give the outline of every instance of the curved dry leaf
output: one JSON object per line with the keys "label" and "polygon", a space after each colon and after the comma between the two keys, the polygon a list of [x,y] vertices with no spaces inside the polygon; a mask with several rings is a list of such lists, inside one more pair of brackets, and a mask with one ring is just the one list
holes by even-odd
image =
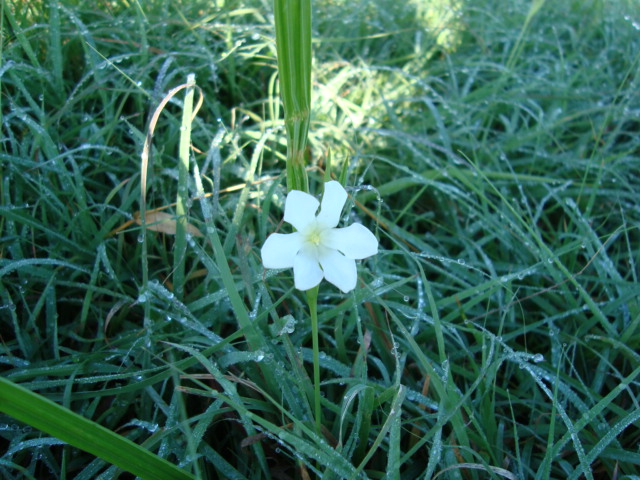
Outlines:
{"label": "curved dry leaf", "polygon": [[[172,235],[176,235],[177,225],[176,217],[172,214],[160,211],[150,211],[146,213],[145,221],[146,219],[146,229]],[[186,226],[187,233],[196,237],[201,237],[203,236],[199,229],[193,225],[187,223]],[[141,225],[142,223],[140,217],[139,212],[134,213],[134,219],[136,224]]]}

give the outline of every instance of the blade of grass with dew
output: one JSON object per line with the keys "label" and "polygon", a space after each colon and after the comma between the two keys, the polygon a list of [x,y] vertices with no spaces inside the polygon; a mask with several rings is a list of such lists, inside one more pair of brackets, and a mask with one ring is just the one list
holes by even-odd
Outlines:
{"label": "blade of grass with dew", "polygon": [[236,234],[240,228],[250,191],[251,186],[254,180],[257,167],[266,143],[271,137],[271,130],[267,129],[255,146],[252,154],[249,167],[245,174],[245,184],[238,199],[230,227],[225,239],[223,246],[225,253],[229,254],[236,238]]}
{"label": "blade of grass with dew", "polygon": [[398,346],[392,337],[393,346],[392,350],[395,361],[395,375],[394,385],[398,390],[398,395],[392,404],[389,413],[391,420],[391,424],[389,428],[389,436],[388,441],[389,447],[387,453],[386,478],[390,480],[400,480],[402,463],[401,458],[402,428],[402,406],[406,395],[406,391],[401,382],[401,378],[403,371],[402,365],[406,365],[406,354],[400,354]]}
{"label": "blade of grass with dew", "polygon": [[339,422],[338,437],[338,449],[341,449],[343,444],[343,429],[346,423],[346,417],[351,405],[358,396],[362,396],[362,392],[369,387],[365,385],[361,384],[352,385],[344,394],[341,407],[340,408]]}
{"label": "blade of grass with dew", "polygon": [[523,39],[529,29],[531,22],[538,12],[545,4],[546,0],[532,0],[531,5],[526,17],[520,33],[517,40],[510,53],[506,63],[507,69],[512,68],[517,60],[521,52]]}
{"label": "blade of grass with dew", "polygon": [[151,346],[151,334],[153,325],[151,321],[151,308],[150,303],[145,299],[149,284],[149,262],[147,232],[147,223],[146,219],[147,209],[148,176],[150,169],[153,136],[159,117],[169,100],[181,90],[188,87],[187,83],[176,87],[168,92],[154,111],[150,119],[141,154],[140,171],[140,216],[141,232],[138,238],[139,243],[142,245],[140,258],[142,273],[142,278],[141,293],[138,298],[138,301],[143,304],[144,314],[143,324],[147,337],[146,345]]}
{"label": "blade of grass with dew", "polygon": [[355,433],[359,439],[353,456],[354,462],[362,463],[365,457],[368,444],[369,443],[361,440],[364,439],[369,439],[371,430],[374,426],[372,420],[374,414],[375,408],[374,404],[375,400],[375,393],[373,388],[368,388],[363,391],[359,402],[357,414],[361,417],[361,421],[358,429]]}
{"label": "blade of grass with dew", "polygon": [[178,299],[182,300],[184,292],[186,251],[188,186],[190,155],[191,157],[191,129],[193,113],[193,105],[195,85],[195,74],[189,74],[186,81],[186,88],[181,121],[178,162],[178,178],[176,208],[177,219],[174,252],[173,276],[175,293]]}
{"label": "blade of grass with dew", "polygon": [[[366,464],[375,454],[389,431],[399,428],[401,420],[402,407],[406,394],[406,389],[400,384],[392,401],[388,415],[369,451],[359,465],[354,475],[349,478],[355,479],[360,472],[365,468]],[[398,458],[394,457],[392,460],[392,464]]]}
{"label": "blade of grass with dew", "polygon": [[196,479],[191,474],[179,468],[133,442],[71,411],[0,376],[0,410],[21,421],[76,447],[86,451],[126,470],[146,480],[164,480],[168,479],[183,480]]}
{"label": "blade of grass with dew", "polygon": [[15,35],[24,52],[33,66],[40,67],[37,55],[35,53],[24,31],[18,23],[15,17],[15,11],[11,8],[5,8],[5,1],[2,2],[3,20],[6,17],[11,28],[11,32]]}
{"label": "blade of grass with dew", "polygon": [[62,43],[61,38],[61,28],[59,8],[59,4],[58,0],[52,0],[49,7],[50,15],[50,22],[49,26],[50,34],[50,57],[54,86],[56,91],[62,93],[64,92]]}
{"label": "blade of grass with dew", "polygon": [[[0,32],[5,32],[4,21],[5,23],[5,16],[4,12],[5,8],[5,3],[3,0],[0,4]],[[0,69],[4,69],[5,58],[3,54],[4,50],[4,42],[0,42]],[[0,108],[0,124],[4,123],[3,122],[3,113]],[[0,178],[4,178],[3,171],[2,167],[0,165]],[[0,75],[0,92],[2,89],[2,78]],[[4,198],[1,199],[4,201]]]}

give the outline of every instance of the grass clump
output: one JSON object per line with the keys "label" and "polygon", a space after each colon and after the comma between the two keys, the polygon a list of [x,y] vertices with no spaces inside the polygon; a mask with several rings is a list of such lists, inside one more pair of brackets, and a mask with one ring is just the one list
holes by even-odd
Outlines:
{"label": "grass clump", "polygon": [[[282,218],[286,138],[277,82],[272,8],[270,2],[187,2],[165,0],[133,4],[111,1],[89,9],[73,2],[3,3],[0,246],[0,360],[2,376],[134,441],[198,478],[592,478],[634,478],[638,473],[638,363],[640,308],[638,301],[640,139],[638,135],[638,7],[632,2],[511,2],[456,2],[428,8],[421,2],[315,2],[314,7],[314,57],[310,132],[307,152],[311,191],[317,191],[326,169],[345,172],[353,206],[349,215],[377,232],[382,252],[359,266],[359,287],[347,296],[322,283],[318,306],[323,427],[319,434],[314,428],[311,329],[304,294],[293,289],[290,272],[263,271],[258,250]],[[126,478],[116,467],[3,414],[0,471],[5,478]],[[187,221],[184,249],[175,249],[174,235],[140,227],[140,157],[153,111],[171,89],[185,83],[192,72],[204,100],[191,125],[190,175],[181,177],[178,164],[185,98],[180,92],[169,101],[155,124],[147,186],[147,214],[157,208],[172,220]],[[186,192],[186,217],[176,218],[176,198]],[[437,9],[448,12],[438,24]]]}

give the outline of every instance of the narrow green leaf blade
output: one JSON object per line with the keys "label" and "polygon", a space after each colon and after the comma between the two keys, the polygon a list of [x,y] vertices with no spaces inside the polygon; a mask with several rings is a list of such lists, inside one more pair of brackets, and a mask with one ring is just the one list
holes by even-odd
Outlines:
{"label": "narrow green leaf blade", "polygon": [[106,428],[4,378],[0,377],[0,411],[74,446],[99,457],[112,464],[146,480],[194,480],[194,476],[129,440],[111,431]]}

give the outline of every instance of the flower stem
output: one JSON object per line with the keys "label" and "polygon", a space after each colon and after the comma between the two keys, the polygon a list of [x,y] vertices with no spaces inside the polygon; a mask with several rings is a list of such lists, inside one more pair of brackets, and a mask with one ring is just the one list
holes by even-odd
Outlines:
{"label": "flower stem", "polygon": [[309,307],[311,319],[312,335],[313,363],[314,389],[314,398],[315,420],[316,430],[320,435],[322,422],[321,411],[320,380],[319,355],[319,341],[317,307],[317,300],[319,287],[317,286],[307,291],[307,299]]}

